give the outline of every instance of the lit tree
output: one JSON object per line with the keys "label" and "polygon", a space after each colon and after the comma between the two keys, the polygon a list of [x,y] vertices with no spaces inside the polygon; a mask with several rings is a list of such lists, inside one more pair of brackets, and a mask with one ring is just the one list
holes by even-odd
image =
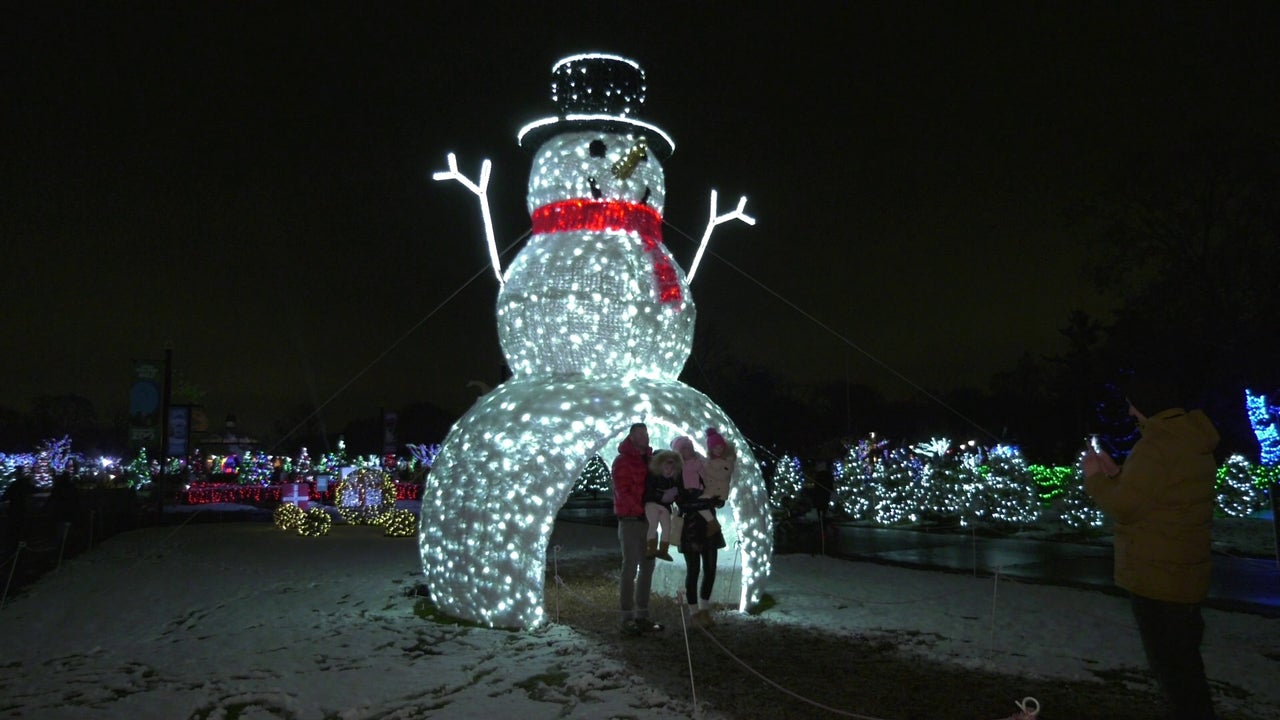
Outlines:
{"label": "lit tree", "polygon": [[1037,464],[1031,464],[1027,468],[1033,479],[1041,503],[1052,503],[1069,491],[1068,487],[1075,477],[1076,473],[1070,466],[1048,466]]}
{"label": "lit tree", "polygon": [[153,478],[151,464],[148,459],[145,448],[140,448],[137,456],[128,463],[124,469],[123,481],[130,487],[138,487],[151,482]]}
{"label": "lit tree", "polygon": [[771,505],[776,509],[790,511],[794,510],[800,503],[805,484],[805,479],[799,458],[784,454],[777,464],[773,475],[770,496]]}
{"label": "lit tree", "polygon": [[914,445],[911,449],[920,462],[913,467],[917,470],[911,483],[898,486],[895,491],[906,494],[899,501],[911,502],[914,509],[912,521],[958,518],[963,523],[971,513],[967,500],[972,491],[970,476],[958,462],[958,456],[952,453],[952,442],[948,439],[934,437],[927,442]]}
{"label": "lit tree", "polygon": [[1228,515],[1235,517],[1246,517],[1266,507],[1268,500],[1266,488],[1256,483],[1257,475],[1253,466],[1244,456],[1236,454],[1231,456],[1217,469],[1217,507]]}
{"label": "lit tree", "polygon": [[337,443],[337,448],[323,456],[317,468],[318,472],[330,474],[336,476],[340,474],[341,468],[349,466],[351,463],[347,455],[345,439],[340,436]]}
{"label": "lit tree", "polygon": [[1251,426],[1260,446],[1260,460],[1263,465],[1275,465],[1280,463],[1280,405],[1268,401],[1268,395],[1256,394],[1246,387],[1245,392],[1246,410]]}
{"label": "lit tree", "polygon": [[1040,517],[1040,506],[1034,479],[1020,451],[1014,446],[995,446],[989,453],[985,463],[980,470],[982,480],[980,494],[982,501],[980,518],[996,524],[1023,525],[1034,523]]}
{"label": "lit tree", "polygon": [[886,460],[865,487],[870,505],[871,519],[881,524],[892,525],[908,522],[917,522],[922,519],[920,509],[926,506],[926,494],[921,487],[931,469],[922,462],[919,456],[903,448],[897,448],[888,453]]}
{"label": "lit tree", "polygon": [[1102,528],[1107,520],[1084,489],[1084,480],[1082,468],[1078,465],[1069,469],[1071,473],[1071,479],[1063,484],[1062,490],[1056,497],[1053,508],[1053,513],[1065,527],[1075,530],[1092,530]]}
{"label": "lit tree", "polygon": [[588,493],[595,495],[610,492],[612,480],[610,469],[599,455],[593,455],[584,468],[574,488],[574,492]]}
{"label": "lit tree", "polygon": [[273,469],[273,459],[264,452],[256,450],[248,450],[243,455],[239,470],[239,480],[240,484],[263,485],[267,484]]}
{"label": "lit tree", "polygon": [[311,473],[312,465],[308,450],[304,445],[300,450],[298,458],[295,465],[295,471],[305,477]]}

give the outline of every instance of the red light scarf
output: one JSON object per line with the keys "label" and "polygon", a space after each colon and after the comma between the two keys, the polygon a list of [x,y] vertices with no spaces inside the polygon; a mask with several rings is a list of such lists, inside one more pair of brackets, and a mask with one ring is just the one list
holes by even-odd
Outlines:
{"label": "red light scarf", "polygon": [[651,256],[654,276],[657,286],[659,303],[677,304],[683,299],[675,268],[667,256],[658,250],[662,242],[660,214],[651,206],[621,201],[605,201],[576,199],[557,202],[539,207],[532,213],[532,233],[543,234],[567,231],[619,231],[638,234],[642,241],[643,250]]}

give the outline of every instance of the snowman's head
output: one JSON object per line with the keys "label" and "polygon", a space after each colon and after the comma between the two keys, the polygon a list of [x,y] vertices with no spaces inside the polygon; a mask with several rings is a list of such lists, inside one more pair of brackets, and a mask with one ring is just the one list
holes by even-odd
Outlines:
{"label": "snowman's head", "polygon": [[638,132],[609,132],[588,129],[557,134],[544,142],[537,151],[533,161],[528,187],[527,202],[530,213],[540,207],[557,202],[575,199],[617,201],[648,205],[661,214],[665,203],[665,186],[664,173],[656,154],[647,149],[645,135]]}

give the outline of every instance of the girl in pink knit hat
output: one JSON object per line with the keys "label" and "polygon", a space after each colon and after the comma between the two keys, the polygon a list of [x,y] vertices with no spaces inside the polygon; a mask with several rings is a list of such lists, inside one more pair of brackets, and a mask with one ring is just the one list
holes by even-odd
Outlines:
{"label": "girl in pink knit hat", "polygon": [[702,477],[705,488],[704,497],[726,500],[729,493],[731,476],[736,462],[736,451],[715,428],[709,428],[706,432],[706,441],[708,456],[702,467]]}

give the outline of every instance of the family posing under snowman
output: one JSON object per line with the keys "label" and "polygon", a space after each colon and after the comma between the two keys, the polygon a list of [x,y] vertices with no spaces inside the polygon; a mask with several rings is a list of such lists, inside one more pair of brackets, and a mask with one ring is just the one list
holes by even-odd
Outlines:
{"label": "family posing under snowman", "polygon": [[[665,629],[647,615],[651,581],[656,559],[671,561],[670,546],[675,545],[686,561],[685,588],[686,612],[690,620],[702,626],[714,624],[712,594],[716,577],[718,551],[727,546],[714,510],[725,505],[737,454],[716,428],[706,430],[707,458],[698,453],[691,438],[682,435],[671,441],[671,450],[651,450],[647,425],[636,422],[620,444],[612,469],[615,514],[619,520],[618,535],[623,557],[620,590],[623,631],[634,635]],[[673,503],[678,511],[673,517]]]}

